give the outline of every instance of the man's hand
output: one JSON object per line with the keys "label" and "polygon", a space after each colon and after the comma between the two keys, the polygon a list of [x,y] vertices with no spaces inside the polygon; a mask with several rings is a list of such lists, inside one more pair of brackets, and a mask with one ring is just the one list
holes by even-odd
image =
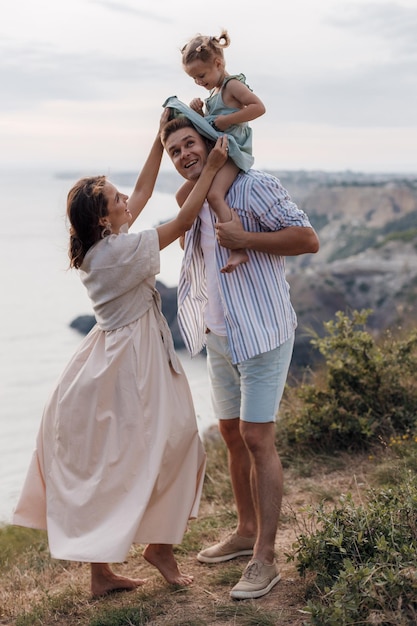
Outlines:
{"label": "man's hand", "polygon": [[229,222],[216,223],[216,236],[219,243],[222,246],[232,250],[246,247],[243,242],[246,236],[246,233],[236,212],[232,208],[231,213],[232,218]]}
{"label": "man's hand", "polygon": [[252,250],[268,254],[283,256],[296,256],[301,254],[318,252],[319,248],[319,240],[313,228],[312,227],[294,226],[287,227],[276,231],[260,232],[245,231],[236,212],[232,209],[232,217],[231,221],[216,224],[216,234],[218,242],[222,246],[233,250],[243,248],[246,250]]}

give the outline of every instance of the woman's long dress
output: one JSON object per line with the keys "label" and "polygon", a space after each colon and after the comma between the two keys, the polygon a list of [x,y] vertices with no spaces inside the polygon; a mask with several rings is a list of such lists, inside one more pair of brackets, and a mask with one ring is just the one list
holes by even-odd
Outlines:
{"label": "woman's long dress", "polygon": [[63,373],[45,408],[37,440],[37,444],[13,519],[14,524],[47,530],[51,555],[58,559],[92,562],[120,562],[124,560],[132,543],[181,543],[189,519],[197,515],[204,475],[205,455],[198,433],[192,398],[186,377],[174,350],[170,331],[160,309],[160,297],[155,288],[155,276],[159,271],[159,248],[156,230],[148,230],[141,233],[112,235],[99,242],[87,253],[81,271],[81,277],[91,297],[98,322],[84,340]]}

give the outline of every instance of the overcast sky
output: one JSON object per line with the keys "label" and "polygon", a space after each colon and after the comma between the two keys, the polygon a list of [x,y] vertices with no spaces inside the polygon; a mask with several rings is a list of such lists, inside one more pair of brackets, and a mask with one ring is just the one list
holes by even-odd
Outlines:
{"label": "overcast sky", "polygon": [[[253,122],[255,166],[280,169],[318,169],[417,173],[417,0],[290,0],[256,0],[250,4],[235,0],[213,0],[207,3],[174,0],[43,0],[0,0],[0,167],[31,165],[75,169],[135,169],[144,159],[156,131],[164,100],[174,94],[187,103],[194,97],[207,97],[207,92],[195,84],[182,70],[179,50],[195,33],[218,35],[223,27],[228,29],[232,44],[225,52],[228,73],[244,73],[250,86],[266,105],[266,115]],[[164,170],[172,167],[164,156]]]}

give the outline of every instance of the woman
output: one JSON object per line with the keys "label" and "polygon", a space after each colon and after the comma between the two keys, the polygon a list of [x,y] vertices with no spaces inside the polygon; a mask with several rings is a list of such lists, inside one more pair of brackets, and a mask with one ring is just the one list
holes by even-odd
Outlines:
{"label": "woman", "polygon": [[[159,295],[155,288],[155,276],[159,271],[159,251],[184,234],[191,226],[200,209],[214,176],[227,158],[227,138],[220,138],[198,182],[176,218],[153,229],[134,234],[126,231],[143,209],[152,194],[164,150],[158,133],[130,199],[103,176],[80,179],[68,193],[67,213],[70,223],[70,265],[78,269],[92,302],[97,323],[84,340],[63,373],[45,409],[34,454],[13,520],[14,524],[47,530],[52,558],[89,562],[91,566],[91,590],[95,598],[118,589],[132,590],[146,581],[115,575],[108,563],[124,561],[132,542],[146,544],[143,557],[158,569],[169,583],[187,586],[193,581],[192,576],[181,573],[174,557],[172,544],[181,542],[189,519],[196,516],[202,489],[205,455],[198,433],[191,394],[181,365],[174,351],[172,338],[166,321],[161,312]],[[161,117],[161,128],[169,116],[166,110]]]}

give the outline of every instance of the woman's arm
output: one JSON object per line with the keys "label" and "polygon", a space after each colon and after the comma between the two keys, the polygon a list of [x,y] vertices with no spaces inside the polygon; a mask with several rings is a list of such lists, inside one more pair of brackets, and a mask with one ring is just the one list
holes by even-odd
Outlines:
{"label": "woman's arm", "polygon": [[163,154],[163,147],[160,138],[160,132],[162,127],[168,122],[169,114],[169,110],[165,109],[161,117],[159,130],[143,167],[138,177],[134,188],[128,200],[127,205],[132,215],[132,219],[129,226],[134,222],[142,211],[152,195],[159,170]]}
{"label": "woman's arm", "polygon": [[189,194],[193,188],[195,184],[195,182],[186,180],[177,191],[175,197],[178,204],[180,208],[184,203]]}
{"label": "woman's arm", "polygon": [[197,181],[174,219],[157,227],[160,247],[161,250],[171,243],[190,229],[204,202],[208,191],[217,172],[226,162],[228,154],[227,149],[228,143],[227,136],[224,135],[218,138],[214,147],[209,154],[205,165]]}

